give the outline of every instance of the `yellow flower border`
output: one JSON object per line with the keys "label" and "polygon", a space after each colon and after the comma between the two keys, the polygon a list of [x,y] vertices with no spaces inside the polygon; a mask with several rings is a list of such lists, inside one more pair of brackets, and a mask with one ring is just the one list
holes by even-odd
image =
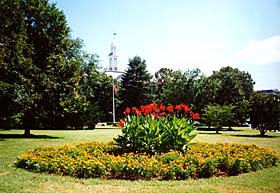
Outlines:
{"label": "yellow flower border", "polygon": [[16,161],[15,165],[19,168],[23,168],[33,172],[44,172],[71,176],[81,178],[94,178],[98,177],[102,178],[127,179],[142,179],[177,180],[191,178],[206,178],[214,176],[229,176],[258,170],[277,165],[280,159],[279,155],[274,151],[254,145],[248,145],[224,143],[217,143],[213,144],[207,143],[197,143],[192,145],[189,150],[183,152],[173,151],[151,155],[143,153],[139,154],[135,153],[121,153],[120,149],[112,143],[105,144],[97,142],[86,142],[71,146],[66,145],[55,147],[45,147],[36,149],[22,154]]}

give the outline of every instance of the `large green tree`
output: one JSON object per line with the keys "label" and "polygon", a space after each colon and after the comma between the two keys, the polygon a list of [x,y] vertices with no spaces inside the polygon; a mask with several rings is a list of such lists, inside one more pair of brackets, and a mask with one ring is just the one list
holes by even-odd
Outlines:
{"label": "large green tree", "polygon": [[248,72],[240,71],[239,69],[230,67],[222,67],[219,71],[214,71],[212,75],[207,77],[205,76],[201,78],[198,82],[197,96],[196,101],[196,106],[200,108],[200,109],[204,109],[207,105],[216,104],[223,106],[226,105],[231,105],[235,106],[234,114],[234,118],[235,122],[243,123],[248,117],[248,101],[253,91],[254,82],[251,76]]}
{"label": "large green tree", "polygon": [[24,28],[24,22],[23,18],[24,12],[21,1],[0,1],[0,68],[1,106],[1,110],[0,116],[1,126],[10,127],[14,121],[12,117],[21,117],[22,115],[21,111],[31,104],[32,104],[31,93],[27,93],[27,88],[33,85],[27,80],[23,74],[28,75],[30,70],[32,69],[28,68],[31,64],[31,60],[30,56],[32,52],[26,43],[26,31]]}
{"label": "large green tree", "polygon": [[248,72],[241,71],[238,69],[227,66],[222,68],[218,71],[214,71],[212,75],[208,78],[213,82],[216,81],[216,85],[215,85],[217,90],[216,95],[217,95],[214,100],[215,104],[225,105],[234,104],[240,101],[244,100],[248,100],[253,91],[253,88],[254,82],[251,76]]}
{"label": "large green tree", "polygon": [[121,89],[119,95],[120,100],[122,104],[121,105],[121,110],[123,110],[127,107],[130,107],[143,105],[151,102],[151,100],[150,96],[151,90],[149,86],[151,78],[151,76],[148,72],[146,68],[147,68],[146,61],[141,59],[139,56],[135,56],[134,58],[129,60],[128,68],[122,76],[121,83],[120,82]]}
{"label": "large green tree", "polygon": [[[40,127],[49,128],[66,127],[65,114],[76,112],[80,103],[79,94],[79,85],[81,70],[80,64],[73,54],[76,48],[74,42],[71,41],[70,35],[65,16],[62,11],[60,11],[53,5],[49,4],[47,0],[15,0],[11,1],[7,0],[0,1],[0,41],[1,45],[0,66],[0,80],[6,88],[12,88],[13,100],[9,103],[13,108],[13,116],[20,119],[18,127],[24,128],[26,134],[30,134],[30,129]],[[3,100],[7,102],[9,95],[2,95]]]}
{"label": "large green tree", "polygon": [[260,131],[260,136],[264,136],[267,131],[274,130],[279,130],[280,116],[280,95],[271,95],[265,94],[261,92],[254,92],[250,99],[250,120],[253,128],[254,128]]}

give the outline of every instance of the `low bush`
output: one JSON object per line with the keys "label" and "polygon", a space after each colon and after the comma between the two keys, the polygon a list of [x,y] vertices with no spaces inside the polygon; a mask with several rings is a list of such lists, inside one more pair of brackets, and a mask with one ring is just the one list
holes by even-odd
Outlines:
{"label": "low bush", "polygon": [[48,147],[36,149],[25,153],[18,158],[15,164],[17,168],[23,168],[33,172],[44,172],[71,176],[81,178],[93,178],[98,177],[105,178],[128,179],[144,179],[175,180],[191,178],[206,178],[214,176],[222,176],[235,175],[274,166],[278,163],[280,158],[275,151],[252,145],[247,145],[220,143],[215,144],[201,143],[193,144],[188,151],[181,152],[177,151],[170,151],[166,153],[160,153],[152,155],[144,153],[120,153],[120,149],[112,143],[106,144],[96,142],[80,143],[74,146],[67,145],[56,147]]}

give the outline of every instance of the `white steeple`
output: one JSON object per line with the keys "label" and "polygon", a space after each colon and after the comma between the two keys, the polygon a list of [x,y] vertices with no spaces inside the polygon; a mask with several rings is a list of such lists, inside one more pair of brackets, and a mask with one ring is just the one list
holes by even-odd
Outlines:
{"label": "white steeple", "polygon": [[118,71],[119,69],[118,70],[117,57],[118,57],[116,53],[116,49],[115,36],[117,35],[115,31],[113,34],[113,40],[111,44],[111,51],[109,55],[108,54],[109,58],[109,71]]}

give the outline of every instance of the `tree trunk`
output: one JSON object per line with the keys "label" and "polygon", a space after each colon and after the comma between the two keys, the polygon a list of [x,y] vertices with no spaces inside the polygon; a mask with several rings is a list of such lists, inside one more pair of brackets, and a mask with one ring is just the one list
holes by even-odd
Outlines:
{"label": "tree trunk", "polygon": [[259,126],[257,127],[260,132],[260,136],[263,137],[265,136],[265,134],[267,131],[265,126]]}
{"label": "tree trunk", "polygon": [[222,126],[217,126],[216,129],[216,134],[220,134],[219,131],[220,130],[222,129]]}
{"label": "tree trunk", "polygon": [[216,127],[216,134],[219,134],[219,127]]}
{"label": "tree trunk", "polygon": [[29,137],[31,135],[29,127],[28,129],[26,128],[24,132],[24,136]]}
{"label": "tree trunk", "polygon": [[263,137],[265,136],[266,131],[263,129],[258,130],[260,131],[260,136]]}
{"label": "tree trunk", "polygon": [[233,131],[232,126],[231,128],[231,124],[230,126],[229,124],[228,131]]}

